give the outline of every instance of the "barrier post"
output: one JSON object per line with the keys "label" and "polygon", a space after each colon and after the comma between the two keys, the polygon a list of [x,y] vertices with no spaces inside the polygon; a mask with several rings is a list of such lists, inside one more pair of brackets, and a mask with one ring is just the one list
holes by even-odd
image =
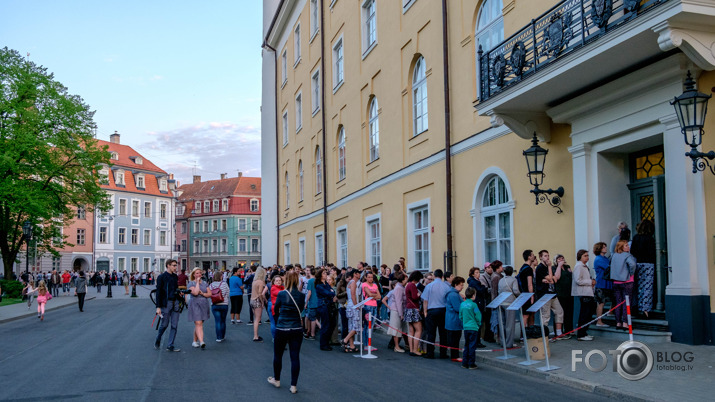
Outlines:
{"label": "barrier post", "polygon": [[372,333],[372,312],[368,312],[368,344],[367,349],[368,353],[365,355],[360,356],[363,358],[370,359],[375,359],[379,357],[375,355],[372,355],[372,351],[373,349],[371,345]]}
{"label": "barrier post", "polygon": [[631,315],[631,311],[629,297],[630,296],[626,295],[625,298],[627,313],[628,324],[629,334],[629,339],[632,343],[634,341],[633,334],[632,324]]}

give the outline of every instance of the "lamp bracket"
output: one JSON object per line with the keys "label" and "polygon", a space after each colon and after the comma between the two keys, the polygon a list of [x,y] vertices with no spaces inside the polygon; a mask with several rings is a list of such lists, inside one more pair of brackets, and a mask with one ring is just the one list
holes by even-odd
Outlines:
{"label": "lamp bracket", "polygon": [[557,214],[563,213],[563,211],[560,207],[561,203],[561,199],[564,195],[564,191],[563,187],[560,187],[555,190],[551,189],[544,190],[539,188],[536,185],[535,188],[529,191],[535,195],[535,204],[546,203],[557,209]]}
{"label": "lamp bracket", "polygon": [[699,171],[704,171],[707,167],[714,176],[715,174],[715,166],[711,166],[708,160],[712,160],[715,159],[715,151],[710,151],[706,153],[700,152],[695,148],[691,148],[690,152],[685,153],[685,156],[690,157],[693,162],[693,173],[697,173]]}

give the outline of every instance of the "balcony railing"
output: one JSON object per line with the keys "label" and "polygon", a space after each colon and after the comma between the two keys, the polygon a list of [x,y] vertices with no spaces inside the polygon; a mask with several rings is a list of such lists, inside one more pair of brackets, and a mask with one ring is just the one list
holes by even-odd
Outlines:
{"label": "balcony railing", "polygon": [[513,35],[490,50],[486,51],[480,47],[478,52],[480,85],[479,94],[482,102],[507,89],[559,59],[597,40],[605,34],[648,12],[669,0],[563,0]]}

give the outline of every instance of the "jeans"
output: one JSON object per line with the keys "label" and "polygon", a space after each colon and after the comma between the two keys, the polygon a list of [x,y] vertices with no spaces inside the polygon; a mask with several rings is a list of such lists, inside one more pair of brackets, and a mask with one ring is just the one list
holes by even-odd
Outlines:
{"label": "jeans", "polygon": [[97,289],[97,292],[100,293],[101,293],[101,290],[102,284],[98,284],[96,285]]}
{"label": "jeans", "polygon": [[[634,287],[634,282],[628,282],[626,283],[618,284],[614,283],[613,287],[615,296],[615,302],[617,306],[620,303],[625,300],[626,294],[632,302],[633,291]],[[626,306],[624,302],[624,304],[615,309],[615,320],[617,324],[622,323],[627,325],[627,315]]]}
{"label": "jeans", "polygon": [[347,336],[348,332],[348,321],[346,313],[346,308],[341,306],[339,309],[340,320],[341,324],[341,340],[344,340]]}
{"label": "jeans", "polygon": [[288,344],[291,362],[291,386],[297,386],[297,383],[300,370],[300,360],[299,358],[300,350],[303,338],[302,329],[283,330],[277,330],[274,345],[274,357],[273,361],[274,377],[279,382],[282,368],[282,359],[285,348]]}
{"label": "jeans", "polygon": [[363,306],[362,310],[363,316],[362,318],[363,322],[363,329],[362,334],[363,338],[362,341],[362,345],[368,345],[368,336],[369,326],[368,321],[364,317],[370,312],[374,318],[377,313],[377,306]]}
{"label": "jeans", "polygon": [[325,348],[329,347],[330,338],[332,334],[335,324],[334,320],[331,319],[328,307],[325,305],[318,307],[317,311],[319,319],[321,324],[320,335],[320,348]]}
{"label": "jeans", "polygon": [[[447,332],[445,328],[445,320],[446,308],[436,308],[434,309],[428,309],[426,318],[425,319],[426,334],[425,341],[427,342],[436,343],[436,337],[438,331],[439,333],[439,340],[440,344],[448,344],[448,339]],[[435,346],[431,344],[427,343],[426,348],[428,357],[434,357],[435,351]],[[447,348],[440,348],[440,357],[447,357]]]}
{"label": "jeans", "polygon": [[226,319],[228,311],[228,305],[212,305],[212,312],[215,320],[216,340],[222,340],[225,338],[226,330]]}
{"label": "jeans", "polygon": [[169,300],[166,307],[161,308],[162,317],[156,340],[156,342],[160,342],[163,335],[170,323],[171,327],[169,334],[169,340],[167,347],[172,347],[174,345],[180,314],[176,309],[178,308],[178,301]]}
{"label": "jeans", "polygon": [[70,284],[69,282],[67,283],[63,283],[62,286],[63,293],[65,292],[69,292],[70,290]]}
{"label": "jeans", "polygon": [[83,310],[86,293],[77,293],[79,310],[82,312]]}
{"label": "jeans", "polygon": [[475,364],[475,353],[479,338],[479,332],[470,330],[464,330],[465,344],[463,355],[462,365],[467,366]]}
{"label": "jeans", "polygon": [[270,321],[271,333],[273,339],[275,339],[276,333],[276,325],[274,317],[272,313],[272,302],[268,301],[266,310]]}
{"label": "jeans", "polygon": [[[578,325],[579,327],[587,323],[591,320],[596,308],[596,303],[594,297],[588,296],[582,296],[579,298],[580,302],[580,309],[578,321]],[[577,337],[579,338],[584,337],[588,335],[587,331],[589,326],[585,326],[577,331]]]}
{"label": "jeans", "polygon": [[55,297],[59,296],[59,284],[52,284],[52,289],[53,297]]}

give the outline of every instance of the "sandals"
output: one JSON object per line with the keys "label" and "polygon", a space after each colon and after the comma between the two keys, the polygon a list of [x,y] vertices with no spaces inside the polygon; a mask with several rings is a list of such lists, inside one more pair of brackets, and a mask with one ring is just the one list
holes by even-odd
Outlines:
{"label": "sandals", "polygon": [[275,379],[274,377],[268,377],[267,381],[271,384],[275,386],[276,388],[280,388],[280,381]]}
{"label": "sandals", "polygon": [[356,353],[360,351],[357,348],[353,347],[354,348],[350,348],[346,346],[345,345],[343,352],[346,353]]}

